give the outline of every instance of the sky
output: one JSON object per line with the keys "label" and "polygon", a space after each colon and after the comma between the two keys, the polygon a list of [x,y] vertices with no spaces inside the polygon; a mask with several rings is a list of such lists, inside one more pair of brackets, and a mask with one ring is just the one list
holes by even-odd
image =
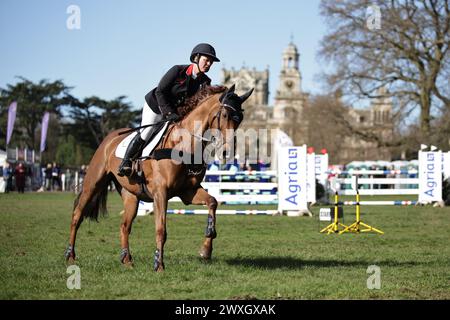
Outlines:
{"label": "sky", "polygon": [[[269,103],[273,104],[274,94],[279,83],[278,79],[282,61],[282,53],[292,39],[300,54],[300,70],[303,78],[302,89],[313,94],[321,92],[321,85],[316,79],[321,70],[321,63],[316,57],[320,42],[326,31],[324,20],[319,14],[319,0],[292,0],[264,1],[258,0],[236,1],[211,1],[89,0],[0,0],[0,88],[18,81],[17,76],[22,76],[34,82],[44,79],[51,81],[62,79],[66,85],[74,87],[70,93],[80,99],[94,95],[107,100],[123,95],[127,96],[129,101],[137,110],[142,108],[145,94],[157,85],[160,79],[169,68],[176,64],[188,64],[190,52],[196,44],[206,42],[213,45],[221,62],[214,64],[208,74],[214,84],[220,84],[221,68],[238,69],[244,65],[262,71],[269,67]],[[69,29],[66,21],[73,22],[73,11],[67,11],[72,4],[80,9],[80,29]]]}

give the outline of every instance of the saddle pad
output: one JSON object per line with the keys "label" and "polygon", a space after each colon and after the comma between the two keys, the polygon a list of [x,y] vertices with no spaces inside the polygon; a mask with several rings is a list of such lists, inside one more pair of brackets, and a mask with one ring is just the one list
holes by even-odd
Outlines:
{"label": "saddle pad", "polygon": [[[149,156],[155,147],[157,146],[168,127],[169,123],[170,122],[166,122],[163,126],[162,128],[152,140],[147,145],[144,149],[142,153],[142,156]],[[122,159],[125,155],[126,150],[128,146],[131,141],[135,136],[138,133],[135,131],[130,134],[120,142],[116,149],[115,154],[116,157]]]}

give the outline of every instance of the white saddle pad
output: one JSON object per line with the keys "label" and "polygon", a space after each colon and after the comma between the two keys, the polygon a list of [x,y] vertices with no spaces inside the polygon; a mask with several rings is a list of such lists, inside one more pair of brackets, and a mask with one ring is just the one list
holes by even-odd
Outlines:
{"label": "white saddle pad", "polygon": [[[163,127],[154,138],[144,149],[142,153],[142,156],[148,156],[158,144],[168,127],[169,122],[166,122]],[[128,146],[131,141],[135,136],[137,134],[137,130],[126,137],[126,138],[122,140],[120,144],[117,147],[115,152],[115,156],[121,159],[125,156],[125,153]]]}

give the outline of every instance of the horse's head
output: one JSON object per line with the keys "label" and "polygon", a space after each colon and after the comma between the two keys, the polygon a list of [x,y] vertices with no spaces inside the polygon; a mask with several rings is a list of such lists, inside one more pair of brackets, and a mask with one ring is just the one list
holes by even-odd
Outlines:
{"label": "horse's head", "polygon": [[197,152],[196,143],[201,140],[201,146],[207,146],[206,153],[202,151],[202,161],[210,162],[216,155],[223,159],[229,157],[233,148],[235,131],[243,120],[243,112],[242,105],[252,93],[253,89],[240,96],[235,93],[235,87],[234,85],[227,89],[223,87],[205,87],[194,96],[187,101],[184,106],[179,108],[178,111],[183,118],[178,128],[170,135],[170,139],[175,145],[174,150],[185,150],[184,154]]}
{"label": "horse's head", "polygon": [[[234,140],[235,130],[238,128],[244,117],[244,111],[242,108],[242,104],[247,100],[254,90],[253,88],[241,96],[237,95],[235,92],[235,85],[233,85],[220,96],[217,106],[213,111],[214,115],[211,122],[210,128],[219,130],[221,139],[218,141],[212,141],[217,145],[222,148],[224,157],[228,155],[231,148],[234,144],[233,138]],[[217,138],[213,135],[213,139]]]}

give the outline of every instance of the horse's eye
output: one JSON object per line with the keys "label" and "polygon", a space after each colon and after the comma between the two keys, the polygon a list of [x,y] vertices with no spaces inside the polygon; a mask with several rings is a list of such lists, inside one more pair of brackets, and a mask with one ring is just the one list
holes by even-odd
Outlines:
{"label": "horse's eye", "polygon": [[242,122],[241,121],[240,117],[239,116],[235,116],[231,118],[234,119],[232,120],[238,123]]}
{"label": "horse's eye", "polygon": [[225,114],[223,114],[223,118],[226,118],[228,116]]}

